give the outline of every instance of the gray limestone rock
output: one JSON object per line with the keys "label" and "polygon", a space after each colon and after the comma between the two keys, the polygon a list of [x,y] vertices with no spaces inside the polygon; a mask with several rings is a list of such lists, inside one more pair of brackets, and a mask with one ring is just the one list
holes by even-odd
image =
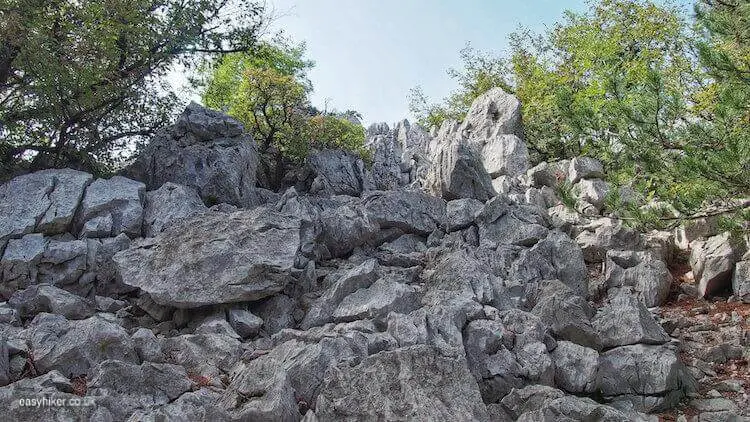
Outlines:
{"label": "gray limestone rock", "polygon": [[606,305],[599,309],[592,322],[601,340],[602,346],[608,349],[613,347],[637,344],[661,344],[669,342],[669,337],[662,327],[656,321],[640,300],[627,294],[619,294],[610,300]]}
{"label": "gray limestone rock", "polygon": [[189,308],[215,304],[257,300],[279,292],[294,279],[292,272],[300,245],[300,234],[301,222],[298,218],[261,208],[248,211],[240,211],[230,214],[210,213],[192,218],[171,227],[156,237],[137,243],[129,249],[115,254],[114,259],[124,283],[147,292],[156,303],[181,308]]}
{"label": "gray limestone rock", "polygon": [[208,206],[224,203],[240,206],[248,206],[257,200],[254,191],[256,183],[256,172],[258,165],[258,155],[255,144],[251,136],[245,133],[240,123],[224,114],[207,109],[195,103],[190,103],[174,125],[153,137],[132,165],[125,170],[125,175],[144,182],[149,190],[156,190],[168,181],[194,188]]}
{"label": "gray limestone rock", "polygon": [[93,316],[95,310],[92,302],[82,297],[50,285],[43,284],[31,286],[24,290],[16,292],[9,300],[8,302],[13,308],[17,309],[19,316],[23,318],[30,318],[38,314],[43,312],[61,315],[70,320],[83,319]]}
{"label": "gray limestone rock", "polygon": [[145,198],[145,207],[143,221],[144,229],[143,231],[145,236],[151,237],[163,231],[171,225],[181,220],[196,214],[207,211],[207,209],[195,190],[184,186],[169,182],[162,185],[158,190],[147,192]]}
{"label": "gray limestone rock", "polygon": [[121,176],[116,176],[110,179],[97,179],[87,187],[79,210],[76,216],[77,227],[81,237],[95,238],[108,237],[114,237],[123,232],[131,238],[141,237],[142,233],[143,213],[143,203],[146,187],[143,183],[131,180]]}
{"label": "gray limestone rock", "polygon": [[702,296],[707,297],[712,295],[730,286],[732,270],[734,266],[737,254],[731,242],[729,232],[712,237],[704,241],[696,241],[691,244],[690,264],[692,268],[694,277],[699,286],[699,291]]}
{"label": "gray limestone rock", "polygon": [[94,367],[99,363],[109,359],[119,360],[128,363],[138,363],[139,358],[130,337],[123,328],[97,316],[82,320],[70,321],[59,315],[41,313],[33,319],[26,331],[29,341],[30,349],[33,354],[36,369],[41,373],[56,370],[69,377],[91,374]]}
{"label": "gray limestone rock", "polygon": [[476,384],[463,359],[443,357],[435,349],[428,346],[413,346],[392,351],[382,352],[366,358],[356,366],[345,364],[332,368],[324,378],[316,404],[316,415],[321,422],[340,420],[391,420],[398,419],[421,420],[488,421],[488,416]]}
{"label": "gray limestone rock", "polygon": [[631,289],[643,302],[648,307],[658,306],[663,303],[667,298],[672,281],[672,277],[665,263],[654,253],[650,251],[621,251],[609,250],[606,255],[605,282],[608,288],[622,288]]}

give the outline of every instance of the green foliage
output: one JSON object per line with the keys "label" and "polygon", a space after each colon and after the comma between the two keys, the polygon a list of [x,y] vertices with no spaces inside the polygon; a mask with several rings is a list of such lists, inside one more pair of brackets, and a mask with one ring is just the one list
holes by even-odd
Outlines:
{"label": "green foliage", "polygon": [[576,193],[572,184],[568,180],[563,180],[557,184],[556,189],[556,193],[562,204],[566,207],[572,210],[577,210],[578,206],[578,197]]}
{"label": "green foliage", "polygon": [[311,106],[308,97],[313,88],[307,78],[307,72],[314,64],[306,58],[304,44],[294,45],[278,37],[274,42],[260,44],[256,52],[227,55],[205,71],[203,101],[206,106],[223,111],[243,122],[247,128],[251,130],[263,153],[273,149],[281,155],[277,159],[284,158],[299,162],[303,160],[312,149],[341,148],[366,156],[368,152],[363,147],[365,136],[364,127],[349,121],[360,117],[357,112],[349,111],[339,116],[334,113],[320,113]]}
{"label": "green foliage", "polygon": [[409,98],[409,109],[416,117],[419,124],[425,127],[439,127],[446,119],[462,120],[475,99],[486,91],[496,87],[511,90],[511,86],[507,83],[507,68],[505,60],[476,50],[467,44],[465,48],[461,50],[460,55],[463,65],[463,69],[448,69],[448,75],[458,83],[458,88],[440,104],[432,103],[424,94],[421,87],[416,87],[411,90]]}
{"label": "green foliage", "polygon": [[61,0],[4,0],[0,6],[0,128],[1,161],[6,170],[25,164],[33,168],[68,166],[110,168],[133,138],[150,134],[170,119],[178,102],[170,87],[160,83],[162,77],[177,63],[189,68],[198,64],[205,55],[250,49],[263,22],[263,7],[252,0],[206,0],[190,2],[171,0],[95,0],[83,1]]}
{"label": "green foliage", "polygon": [[[692,24],[683,10],[673,4],[644,0],[600,0],[591,2],[584,13],[567,12],[563,20],[541,34],[522,29],[511,36],[509,58],[491,57],[469,49],[464,54],[465,69],[451,74],[460,82],[456,92],[440,104],[430,104],[419,90],[414,91],[412,111],[423,124],[437,124],[446,119],[462,119],[472,100],[492,86],[500,86],[516,95],[522,102],[526,140],[531,150],[532,161],[549,161],[581,155],[593,156],[603,161],[612,185],[630,187],[648,203],[666,202],[668,210],[645,207],[612,196],[606,207],[636,225],[654,227],[673,223],[675,210],[685,217],[708,203],[750,194],[750,0],[703,1],[696,7],[697,25]],[[574,206],[573,194],[564,186],[559,189],[564,204]]]}

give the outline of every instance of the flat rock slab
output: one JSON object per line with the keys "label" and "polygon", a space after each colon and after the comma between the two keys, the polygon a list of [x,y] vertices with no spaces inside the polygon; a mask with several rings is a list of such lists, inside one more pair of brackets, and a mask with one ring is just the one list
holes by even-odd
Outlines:
{"label": "flat rock slab", "polygon": [[229,214],[219,213],[205,213],[188,219],[171,227],[154,238],[145,240],[115,255],[114,260],[124,283],[147,292],[156,303],[181,308],[192,308],[208,305],[258,300],[282,291],[286,284],[293,280],[292,272],[300,245],[301,219],[260,207],[249,211],[240,211]]}

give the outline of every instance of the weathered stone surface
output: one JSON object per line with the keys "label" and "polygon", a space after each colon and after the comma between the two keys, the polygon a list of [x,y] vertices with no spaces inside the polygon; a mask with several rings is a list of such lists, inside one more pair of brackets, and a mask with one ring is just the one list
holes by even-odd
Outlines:
{"label": "weathered stone surface", "polygon": [[732,281],[732,286],[734,294],[741,300],[746,303],[750,303],[750,261],[741,261],[736,264]]}
{"label": "weathered stone surface", "polygon": [[283,294],[279,294],[262,300],[255,305],[251,306],[251,312],[260,317],[263,321],[263,330],[269,335],[274,334],[283,329],[287,328],[291,328],[295,326],[294,313],[299,307],[298,303],[295,299]]}
{"label": "weathered stone surface", "polygon": [[[3,409],[3,420],[11,422],[38,421],[66,421],[95,420],[94,416],[97,412],[95,406],[88,405],[70,406],[54,406],[42,403],[42,398],[47,398],[49,403],[67,404],[69,400],[76,400],[76,403],[92,403],[74,394],[73,386],[70,380],[64,375],[57,371],[52,371],[34,378],[25,378],[0,389],[0,405]],[[21,403],[21,399],[29,399],[29,401]],[[112,420],[110,414],[108,418],[98,420]]]}
{"label": "weathered stone surface", "polygon": [[689,391],[694,387],[694,381],[678,358],[675,352],[664,346],[633,345],[614,348],[601,354],[598,376],[599,387],[603,396],[616,397],[617,401],[629,401],[637,411],[652,412],[668,408],[676,404]]}
{"label": "weathered stone surface", "polygon": [[114,237],[123,232],[131,238],[140,237],[142,233],[143,211],[143,201],[145,193],[145,184],[120,176],[116,176],[110,179],[97,179],[87,187],[76,220],[79,231],[81,237],[99,238],[104,237]]}
{"label": "weathered stone surface", "polygon": [[523,140],[515,135],[507,134],[505,135],[498,135],[489,139],[482,149],[482,161],[487,172],[493,178],[503,175],[514,177],[525,174],[529,167],[529,159],[527,147]]}
{"label": "weathered stone surface", "polygon": [[578,182],[575,188],[578,193],[578,199],[583,203],[589,204],[594,207],[597,215],[602,210],[606,197],[610,190],[610,185],[606,182],[600,179],[585,179]]}
{"label": "weathered stone surface", "polygon": [[157,189],[167,182],[171,182],[187,186],[196,190],[206,204],[210,206],[220,203],[227,203],[243,207],[256,199],[253,190],[256,184],[256,171],[258,164],[258,156],[254,141],[247,135],[239,122],[221,113],[206,109],[195,103],[191,103],[178,119],[175,125],[154,137],[139,156],[134,164],[124,171],[127,176],[144,182],[150,191]]}
{"label": "weathered stone surface", "polygon": [[467,227],[473,223],[476,216],[482,209],[484,205],[481,201],[470,198],[464,198],[451,201],[448,202],[446,208],[446,215],[447,231],[450,232],[463,229]]}
{"label": "weathered stone surface", "polygon": [[523,372],[521,367],[512,351],[514,338],[513,333],[507,330],[500,321],[484,320],[477,320],[468,324],[464,331],[463,339],[466,352],[466,358],[472,373],[479,384],[480,391],[485,402],[495,402],[507,394],[513,389],[523,385]]}
{"label": "weathered stone surface", "polygon": [[193,189],[180,185],[169,182],[162,185],[158,190],[147,192],[145,198],[145,205],[143,227],[144,236],[154,236],[163,231],[171,225],[181,220],[198,213],[207,211],[207,209],[198,195]]}
{"label": "weathered stone surface", "polygon": [[614,422],[632,420],[629,416],[612,407],[600,404],[591,399],[572,396],[567,396],[546,401],[541,407],[523,414],[516,420],[519,422],[542,422],[565,421],[589,421]]}
{"label": "weathered stone surface", "polygon": [[475,151],[456,137],[456,133],[450,133],[446,127],[447,121],[441,131],[441,142],[432,157],[432,164],[428,173],[425,184],[427,189],[430,193],[448,200],[467,198],[472,198],[485,201],[494,196],[495,192],[492,184],[492,180],[481,161],[481,156]]}
{"label": "weathered stone surface", "polygon": [[238,334],[243,338],[249,338],[255,336],[259,331],[263,324],[263,320],[257,316],[246,310],[242,309],[230,309],[227,313],[228,321],[236,333]]}
{"label": "weathered stone surface", "polygon": [[321,229],[317,239],[318,243],[324,245],[332,257],[342,257],[348,255],[355,248],[363,245],[373,239],[380,230],[380,226],[374,217],[358,203],[350,202],[337,206],[324,208],[320,213],[318,219]]}
{"label": "weathered stone surface", "polygon": [[371,219],[378,223],[381,229],[398,228],[404,232],[425,235],[440,227],[445,220],[446,214],[446,204],[443,200],[415,191],[387,191],[385,192],[372,192],[364,197],[363,204],[368,215]]}
{"label": "weathered stone surface", "polygon": [[24,290],[16,292],[7,302],[14,308],[18,310],[18,314],[23,318],[30,318],[41,312],[51,313],[61,315],[68,319],[84,319],[94,315],[94,307],[91,301],[53,286],[49,285],[36,285],[31,286]]}
{"label": "weathered stone surface", "polygon": [[175,365],[146,362],[141,365],[114,360],[107,360],[100,363],[95,369],[87,393],[96,397],[96,406],[107,408],[115,420],[124,420],[137,410],[143,410],[169,403],[190,390],[193,384],[183,367]]}
{"label": "weathered stone surface", "polygon": [[145,240],[124,251],[117,253],[114,258],[123,282],[146,292],[158,303],[180,308],[188,308],[214,304],[256,300],[278,293],[294,278],[291,274],[300,245],[300,219],[260,207],[249,211],[241,211],[230,214],[210,213],[189,219],[180,224],[171,227],[153,239]]}
{"label": "weathered stone surface", "polygon": [[598,350],[602,347],[599,335],[591,323],[591,318],[594,312],[584,298],[578,295],[569,287],[556,279],[545,283],[540,292],[536,303],[531,312],[539,317],[543,322],[549,326],[555,338],[570,341],[577,344]]}
{"label": "weathered stone surface", "polygon": [[226,421],[231,420],[229,414],[217,405],[220,393],[204,388],[197,391],[183,394],[178,398],[170,403],[147,410],[136,410],[126,422],[149,422],[172,421],[188,421],[192,420],[211,421]]}
{"label": "weathered stone surface", "polygon": [[567,178],[569,165],[569,161],[564,160],[551,163],[543,162],[528,170],[526,174],[532,186],[540,188],[544,186],[552,188],[556,187]]}
{"label": "weathered stone surface", "polygon": [[552,400],[564,397],[565,393],[558,389],[549,386],[537,385],[531,385],[518,389],[514,389],[501,400],[502,405],[507,411],[510,417],[515,420],[522,414],[542,408],[545,403]]}
{"label": "weathered stone surface", "polygon": [[473,102],[462,125],[462,129],[471,133],[472,138],[489,138],[496,135],[507,134],[513,134],[519,137],[523,137],[523,130],[521,118],[521,104],[517,98],[500,88],[493,88],[480,96]]}
{"label": "weathered stone surface", "polygon": [[152,330],[145,328],[140,328],[135,331],[131,337],[133,342],[134,347],[140,359],[145,362],[150,362],[163,363],[165,360],[165,356],[162,351],[160,342],[155,335]]}
{"label": "weathered stone surface", "polygon": [[607,252],[606,257],[605,284],[610,288],[619,288],[623,287],[632,289],[648,308],[662,304],[667,298],[672,281],[672,277],[665,263],[651,251],[618,251],[612,250]]}
{"label": "weathered stone surface", "polygon": [[544,217],[536,207],[515,204],[506,195],[498,195],[486,203],[482,211],[478,214],[476,219],[479,230],[480,245],[491,248],[495,248],[501,244],[506,244],[522,246],[532,246],[548,235],[547,223]]}
{"label": "weathered stone surface", "polygon": [[627,250],[628,249],[635,249],[639,242],[639,236],[636,231],[625,226],[620,221],[608,218],[600,218],[584,226],[582,231],[575,239],[583,252],[584,261],[594,263],[603,262],[607,251],[613,249]]}
{"label": "weathered stone surface", "polygon": [[0,251],[10,238],[19,238],[26,234],[37,232],[53,235],[68,232],[75,213],[83,195],[84,190],[93,179],[90,174],[68,169],[59,170],[45,170],[17,177],[6,183],[0,185]]}
{"label": "weathered stone surface", "polygon": [[552,352],[552,359],[555,364],[555,385],[565,391],[576,394],[585,393],[591,393],[597,390],[597,373],[599,362],[599,355],[595,350],[566,341],[559,341],[556,348]]}
{"label": "weathered stone surface", "polygon": [[559,280],[569,287],[576,295],[583,296],[587,295],[587,271],[581,250],[576,245],[568,236],[554,229],[548,235],[531,248],[520,252],[518,259],[513,262],[510,271],[511,277],[522,285],[530,281]]}
{"label": "weathered stone surface", "polygon": [[428,346],[414,346],[393,351],[382,352],[366,358],[358,366],[341,365],[333,368],[325,375],[316,404],[316,414],[321,422],[337,420],[361,420],[365,419],[384,420],[404,419],[417,420],[488,421],[488,416],[475,382],[464,360],[439,356],[435,349]]}
{"label": "weathered stone surface", "polygon": [[308,189],[311,194],[338,195],[360,196],[366,190],[371,190],[373,186],[365,170],[365,165],[362,159],[350,153],[340,150],[325,150],[307,157],[306,168],[306,179],[310,181]]}
{"label": "weathered stone surface", "polygon": [[[220,404],[234,416],[248,420],[300,420],[298,402],[304,402],[312,406],[320,393],[328,390],[321,386],[328,369],[340,362],[357,361],[367,351],[362,349],[364,345],[343,337],[326,337],[317,342],[308,344],[297,340],[290,340],[280,344],[268,353],[239,367],[235,371],[236,375],[224,393]],[[250,395],[254,400],[243,400]]]}
{"label": "weathered stone surface", "polygon": [[402,171],[409,162],[404,155],[407,154],[401,139],[395,134],[396,130],[391,130],[387,123],[375,123],[368,128],[366,134],[365,146],[369,148],[373,152],[372,165],[369,171],[375,189],[382,190],[391,190],[396,189],[406,184],[410,181],[410,175]]}
{"label": "weathered stone surface", "polygon": [[303,329],[308,329],[314,326],[322,325],[333,321],[333,314],[338,306],[344,298],[360,289],[365,289],[370,287],[378,278],[377,270],[379,266],[376,260],[370,259],[348,271],[319,297],[311,306],[301,325]]}
{"label": "weathered stone surface", "polygon": [[48,241],[42,234],[28,234],[19,239],[10,239],[0,261],[0,268],[2,271],[2,284],[0,284],[0,290],[4,297],[9,297],[15,291],[37,283],[38,273],[38,266],[42,259],[48,243]]}
{"label": "weathered stone surface", "polygon": [[419,293],[413,286],[407,285],[391,279],[380,279],[367,288],[361,289],[345,297],[333,313],[333,317],[336,322],[347,322],[359,319],[382,317],[386,316],[389,312],[407,313],[419,307]]}
{"label": "weathered stone surface", "polygon": [[662,327],[656,321],[640,300],[627,294],[620,293],[613,298],[598,311],[592,322],[601,340],[602,347],[609,349],[613,347],[637,344],[661,344],[669,342],[669,337]]}
{"label": "weathered stone surface", "polygon": [[570,161],[568,172],[568,180],[573,184],[574,184],[583,179],[596,179],[604,177],[604,170],[601,162],[593,158],[587,157],[576,157]]}
{"label": "weathered stone surface", "polygon": [[187,334],[173,337],[159,338],[161,349],[166,358],[166,362],[182,366],[190,373],[196,375],[218,380],[222,373],[228,373],[237,363],[242,353],[242,346],[239,340],[229,336],[218,334]]}
{"label": "weathered stone surface", "polygon": [[87,319],[76,321],[69,321],[58,315],[42,313],[34,318],[26,331],[29,339],[30,350],[33,354],[36,369],[41,373],[56,370],[69,377],[91,374],[92,369],[99,363],[109,359],[132,363],[138,363],[138,356],[134,348],[131,338],[123,328],[96,316]]}
{"label": "weathered stone surface", "polygon": [[730,240],[730,234],[726,232],[703,241],[697,241],[691,244],[692,249],[690,257],[690,264],[693,271],[694,278],[698,282],[700,295],[706,297],[710,296],[730,286],[732,270],[736,259],[736,252],[733,247]]}

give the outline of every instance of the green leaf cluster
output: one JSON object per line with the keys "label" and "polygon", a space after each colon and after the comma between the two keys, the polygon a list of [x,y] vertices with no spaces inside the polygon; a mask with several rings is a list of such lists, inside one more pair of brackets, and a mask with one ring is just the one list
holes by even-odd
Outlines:
{"label": "green leaf cluster", "polygon": [[241,121],[253,134],[263,154],[272,150],[279,154],[277,160],[286,159],[298,162],[304,160],[312,149],[340,148],[354,152],[366,157],[369,153],[364,147],[365,132],[362,126],[349,120],[347,116],[357,118],[357,112],[340,113],[319,111],[310,104],[309,98],[312,88],[306,73],[315,64],[304,57],[305,44],[294,44],[278,36],[274,41],[261,43],[255,52],[231,54],[224,57],[210,68],[204,70],[204,80],[203,101],[206,106],[223,111]]}
{"label": "green leaf cluster", "polygon": [[168,121],[178,109],[179,102],[172,88],[163,82],[166,74],[177,65],[194,67],[207,55],[249,50],[253,46],[265,20],[263,5],[251,0],[207,0],[193,1],[171,0],[4,0],[0,5],[0,165],[4,175],[25,166],[32,170],[50,167],[78,167],[94,171],[112,169],[122,154],[132,150],[133,140],[149,135]]}

